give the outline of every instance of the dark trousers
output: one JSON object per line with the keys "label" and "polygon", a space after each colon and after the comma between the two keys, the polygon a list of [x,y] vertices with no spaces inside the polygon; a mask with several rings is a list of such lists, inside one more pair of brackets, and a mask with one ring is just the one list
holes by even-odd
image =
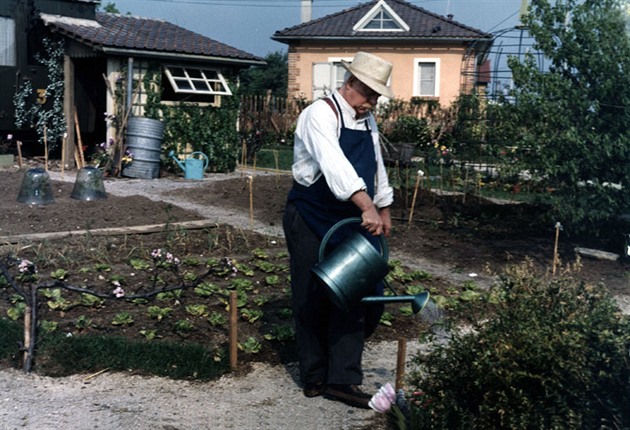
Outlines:
{"label": "dark trousers", "polygon": [[[320,240],[308,227],[293,204],[288,203],[283,220],[283,226],[290,257],[293,313],[294,315],[296,339],[302,383],[310,383],[325,382],[331,384],[361,384],[363,375],[361,365],[361,361],[365,337],[375,329],[382,312],[382,307],[358,305],[346,312],[336,307],[329,299],[323,286],[312,273],[311,269],[318,261]],[[369,322],[366,326],[366,311],[369,311]]]}

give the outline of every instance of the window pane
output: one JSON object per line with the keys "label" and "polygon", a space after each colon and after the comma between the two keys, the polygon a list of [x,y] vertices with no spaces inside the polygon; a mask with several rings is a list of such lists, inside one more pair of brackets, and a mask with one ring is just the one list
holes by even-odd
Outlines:
{"label": "window pane", "polygon": [[435,63],[419,63],[419,84],[420,86],[419,90],[421,96],[435,96],[435,77],[436,67]]}
{"label": "window pane", "polygon": [[209,88],[205,81],[194,80],[193,82],[195,90],[200,91],[205,91],[203,92],[209,91]]}
{"label": "window pane", "polygon": [[187,71],[189,77],[195,79],[195,78],[199,79],[202,78],[201,70],[189,68],[185,70]]}
{"label": "window pane", "polygon": [[15,41],[15,21],[10,18],[0,17],[0,66],[16,66]]}
{"label": "window pane", "polygon": [[170,67],[169,70],[173,77],[184,77],[185,75],[184,69],[176,67]]}
{"label": "window pane", "polygon": [[174,79],[177,89],[182,90],[188,90],[192,89],[192,88],[188,80],[182,79]]}

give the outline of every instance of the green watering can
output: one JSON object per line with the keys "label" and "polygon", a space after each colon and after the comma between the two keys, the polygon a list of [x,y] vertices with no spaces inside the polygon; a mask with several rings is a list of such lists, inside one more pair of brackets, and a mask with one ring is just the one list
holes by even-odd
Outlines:
{"label": "green watering can", "polygon": [[[208,165],[209,161],[207,155],[201,152],[192,152],[189,157],[186,158],[183,163],[176,157],[174,151],[171,150],[168,155],[174,159],[177,164],[184,172],[184,179],[193,179],[198,180],[203,179],[204,172]],[[199,158],[195,158],[196,154]]]}
{"label": "green watering can", "polygon": [[[322,240],[319,250],[319,262],[311,270],[325,287],[329,297],[334,304],[342,310],[347,311],[354,305],[358,303],[376,303],[411,302],[413,313],[418,313],[425,307],[429,299],[429,292],[424,292],[417,295],[399,296],[395,292],[384,279],[389,270],[388,263],[388,247],[383,235],[379,236],[381,248],[381,253],[372,245],[368,239],[358,232],[354,231],[338,246],[329,255],[325,256],[325,249],[330,238],[339,228],[352,223],[362,223],[361,218],[347,218],[334,225],[326,234]],[[369,296],[376,284],[382,280],[395,295],[391,296]]]}

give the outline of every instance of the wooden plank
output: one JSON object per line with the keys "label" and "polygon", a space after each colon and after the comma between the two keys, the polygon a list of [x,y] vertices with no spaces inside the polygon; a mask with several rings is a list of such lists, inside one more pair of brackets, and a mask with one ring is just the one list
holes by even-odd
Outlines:
{"label": "wooden plank", "polygon": [[580,247],[576,247],[575,250],[578,254],[602,260],[616,261],[619,259],[619,255],[613,253],[587,248]]}
{"label": "wooden plank", "polygon": [[0,237],[0,245],[5,244],[13,244],[28,241],[38,241],[85,235],[89,234],[95,236],[121,235],[130,234],[145,234],[166,231],[167,228],[172,229],[182,229],[191,230],[205,228],[213,228],[218,227],[218,223],[208,220],[197,220],[195,221],[190,221],[169,223],[138,226],[118,227],[87,230],[81,230],[60,232],[38,233]]}

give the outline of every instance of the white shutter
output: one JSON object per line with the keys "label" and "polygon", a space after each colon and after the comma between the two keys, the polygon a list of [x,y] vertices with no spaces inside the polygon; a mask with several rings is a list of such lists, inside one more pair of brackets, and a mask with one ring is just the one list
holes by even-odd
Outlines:
{"label": "white shutter", "polygon": [[333,64],[329,63],[313,63],[313,101],[331,94],[334,89],[333,73],[334,69]]}

